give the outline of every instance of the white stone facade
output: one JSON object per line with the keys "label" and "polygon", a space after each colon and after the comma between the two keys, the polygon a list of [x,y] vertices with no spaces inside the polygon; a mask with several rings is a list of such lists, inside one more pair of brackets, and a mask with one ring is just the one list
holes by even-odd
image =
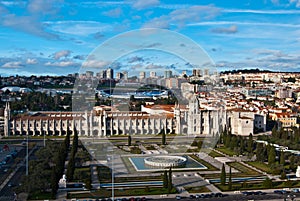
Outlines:
{"label": "white stone facade", "polygon": [[5,136],[12,135],[64,135],[68,132],[72,133],[74,126],[78,132],[79,136],[97,136],[102,137],[114,135],[133,135],[137,134],[148,135],[158,134],[163,132],[168,134],[172,133],[189,135],[208,136],[212,136],[220,134],[225,127],[229,128],[232,134],[247,136],[254,133],[254,126],[260,126],[261,131],[265,131],[265,127],[266,117],[261,114],[258,115],[254,112],[238,109],[225,110],[221,107],[217,108],[209,107],[203,108],[198,97],[192,96],[188,105],[183,107],[182,105],[166,106],[149,108],[145,108],[141,111],[134,112],[134,111],[123,112],[117,111],[111,111],[109,107],[99,107],[89,112],[39,112],[29,115],[18,117],[11,119],[10,114],[9,104],[7,104],[4,114],[5,132]]}

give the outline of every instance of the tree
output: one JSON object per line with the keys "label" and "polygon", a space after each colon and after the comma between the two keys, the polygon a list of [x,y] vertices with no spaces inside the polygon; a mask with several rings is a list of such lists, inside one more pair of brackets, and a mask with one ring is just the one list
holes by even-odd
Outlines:
{"label": "tree", "polygon": [[229,175],[228,188],[230,190],[232,190],[232,177],[231,168],[230,166]]}
{"label": "tree", "polygon": [[278,133],[275,125],[272,130],[272,135],[275,139],[276,138],[278,137]]}
{"label": "tree", "polygon": [[220,181],[222,185],[225,185],[226,179],[226,175],[224,163],[222,166],[220,178]]}
{"label": "tree", "polygon": [[131,146],[131,142],[132,140],[130,134],[128,137],[128,146]]}
{"label": "tree", "polygon": [[166,135],[164,129],[162,132],[162,145],[166,145]]}
{"label": "tree", "polygon": [[285,152],[281,151],[280,156],[280,164],[283,165],[285,164],[285,158],[284,153]]}
{"label": "tree", "polygon": [[227,134],[226,136],[225,145],[228,149],[229,148],[231,143],[231,134]]}
{"label": "tree", "polygon": [[172,193],[171,192],[173,186],[172,185],[172,170],[170,166],[169,170],[169,174],[168,187],[168,193]]}
{"label": "tree", "polygon": [[287,178],[286,175],[285,171],[283,170],[281,173],[280,179],[284,180],[285,179]]}
{"label": "tree", "polygon": [[253,137],[251,133],[249,136],[247,150],[249,153],[252,153],[253,149]]}
{"label": "tree", "polygon": [[56,194],[59,186],[58,187],[58,182],[59,180],[57,178],[56,170],[55,166],[52,167],[51,178],[51,190],[52,198],[56,198]]}
{"label": "tree", "polygon": [[245,144],[242,137],[240,135],[239,137],[240,150],[240,154],[243,154],[245,150]]}
{"label": "tree", "polygon": [[69,160],[68,162],[67,171],[67,177],[68,181],[72,181],[73,179],[75,168],[75,158],[78,148],[78,134],[76,129],[74,126],[74,135],[72,147]]}
{"label": "tree", "polygon": [[275,163],[276,159],[276,154],[275,147],[271,146],[269,149],[268,158],[268,164],[271,165]]}
{"label": "tree", "polygon": [[168,187],[168,174],[167,170],[165,170],[163,176],[163,186],[166,190]]}
{"label": "tree", "polygon": [[136,101],[135,97],[133,96],[135,95],[130,95],[130,101],[132,102]]}
{"label": "tree", "polygon": [[74,127],[73,131],[74,135],[73,140],[72,149],[74,149],[74,153],[76,153],[78,148],[78,133],[76,129],[76,127]]}
{"label": "tree", "polygon": [[263,187],[268,188],[272,188],[273,185],[272,180],[267,177],[263,182]]}
{"label": "tree", "polygon": [[265,159],[264,150],[265,152],[264,148],[264,144],[262,143],[257,143],[256,150],[256,160],[260,162],[264,162]]}
{"label": "tree", "polygon": [[290,163],[289,167],[290,165],[290,169],[294,170],[295,168],[295,156],[293,155],[292,154],[289,158]]}
{"label": "tree", "polygon": [[68,181],[72,181],[73,179],[73,177],[75,169],[75,161],[74,157],[71,156],[68,162],[67,171],[66,176]]}
{"label": "tree", "polygon": [[235,149],[237,146],[237,137],[234,135],[232,135],[230,144],[230,148],[231,150],[235,150]]}

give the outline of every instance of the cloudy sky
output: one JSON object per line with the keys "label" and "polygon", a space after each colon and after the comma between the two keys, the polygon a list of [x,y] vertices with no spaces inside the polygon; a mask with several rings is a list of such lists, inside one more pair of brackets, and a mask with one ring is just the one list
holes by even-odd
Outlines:
{"label": "cloudy sky", "polygon": [[[0,75],[4,76],[13,74],[26,75],[36,74],[41,75],[45,74],[56,75],[78,72],[82,64],[90,53],[97,47],[110,38],[128,31],[144,28],[157,28],[166,29],[180,33],[196,42],[205,50],[214,62],[219,70],[243,68],[260,68],[284,71],[300,71],[300,0],[233,0],[219,1],[197,0],[129,0],[119,1],[115,0],[107,1],[42,0],[31,0],[27,1],[15,0],[0,1]],[[161,58],[149,51],[133,53],[115,63],[126,66],[130,65],[141,66],[157,66],[187,65],[186,61],[177,60],[166,54]],[[99,65],[107,65],[106,61],[102,61]]]}

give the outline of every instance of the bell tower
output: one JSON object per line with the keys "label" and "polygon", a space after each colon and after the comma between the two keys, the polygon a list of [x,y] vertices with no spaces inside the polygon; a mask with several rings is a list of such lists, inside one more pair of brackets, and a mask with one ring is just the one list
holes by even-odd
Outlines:
{"label": "bell tower", "polygon": [[9,102],[6,102],[6,104],[4,112],[4,136],[7,136],[5,137],[9,136],[10,132],[10,121],[11,117],[10,115],[11,111],[10,110],[10,106]]}

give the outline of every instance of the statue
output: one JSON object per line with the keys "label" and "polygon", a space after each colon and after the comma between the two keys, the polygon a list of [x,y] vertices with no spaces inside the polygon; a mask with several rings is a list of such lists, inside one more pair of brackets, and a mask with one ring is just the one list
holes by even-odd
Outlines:
{"label": "statue", "polygon": [[299,178],[300,176],[300,166],[298,166],[296,172],[296,177]]}
{"label": "statue", "polygon": [[66,188],[66,184],[67,182],[65,173],[62,178],[59,180],[59,185],[58,183],[59,187],[60,188]]}

